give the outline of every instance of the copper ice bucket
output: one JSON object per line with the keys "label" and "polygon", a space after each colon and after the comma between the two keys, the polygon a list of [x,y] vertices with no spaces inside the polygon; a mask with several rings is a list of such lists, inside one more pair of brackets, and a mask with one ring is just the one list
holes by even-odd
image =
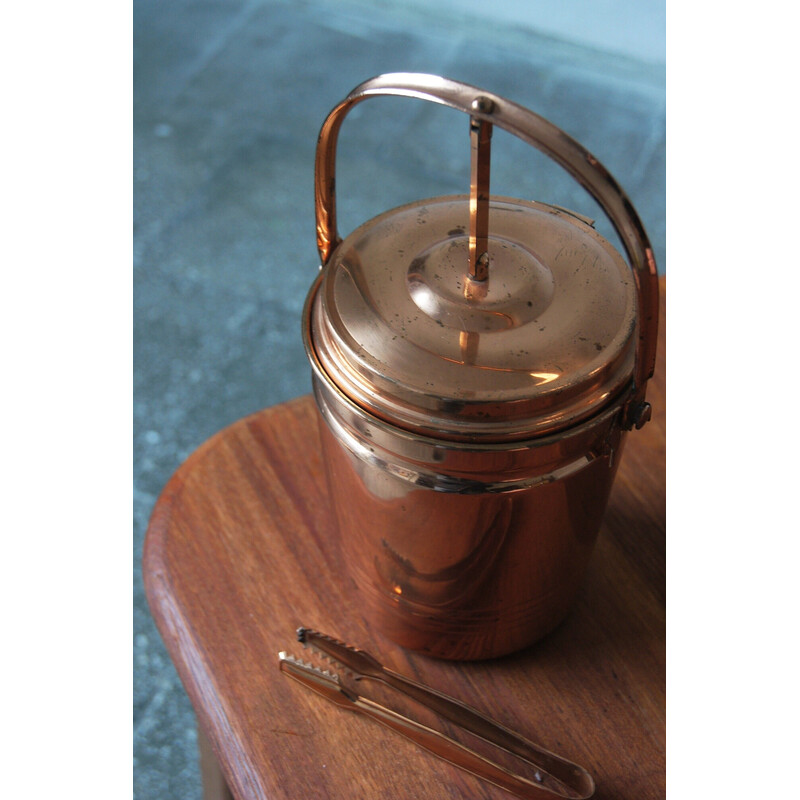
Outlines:
{"label": "copper ice bucket", "polygon": [[[446,659],[477,659],[499,656],[529,645],[553,629],[566,615],[580,585],[600,527],[627,431],[648,421],[645,387],[654,370],[659,288],[652,250],[637,214],[616,182],[591,154],[549,122],[513,102],[474,87],[435,76],[403,73],[379,76],[360,85],[332,110],[320,132],[316,165],[316,210],[321,272],[310,291],[304,313],[304,342],[311,364],[332,503],[339,529],[343,561],[364,609],[385,634],[404,647]],[[336,229],[335,154],[340,124],[354,104],[378,94],[420,98],[468,113],[473,168],[469,195],[428,198],[378,215],[341,240]],[[629,265],[583,216],[543,203],[489,196],[490,136],[496,124],[549,155],[586,188],[607,214],[626,248]]]}

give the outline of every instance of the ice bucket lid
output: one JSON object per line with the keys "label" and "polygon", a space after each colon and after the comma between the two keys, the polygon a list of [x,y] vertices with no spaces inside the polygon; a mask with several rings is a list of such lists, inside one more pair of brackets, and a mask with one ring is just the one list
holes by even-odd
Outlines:
{"label": "ice bucket lid", "polygon": [[489,213],[488,278],[478,283],[467,276],[469,201],[468,196],[425,199],[386,213],[362,225],[342,242],[327,265],[311,311],[311,336],[321,366],[343,394],[365,409],[404,428],[450,437],[519,438],[558,430],[594,413],[630,382],[634,362],[636,293],[631,270],[606,240],[582,220],[562,210],[538,203],[492,197]]}
{"label": "ice bucket lid", "polygon": [[[400,73],[375,77],[355,88],[327,117],[319,135],[315,175],[317,236],[323,271],[309,294],[304,316],[305,346],[316,375],[348,402],[409,431],[448,439],[491,442],[532,438],[557,432],[620,400],[623,427],[641,427],[650,416],[644,392],[655,363],[658,308],[657,271],[647,236],[628,198],[598,160],[552,124],[520,105],[468,85],[431,75]],[[342,240],[336,228],[335,153],[341,122],[355,104],[375,95],[415,96],[469,113],[472,168],[469,195],[438,197],[395,208],[365,223]],[[600,204],[623,242],[630,264],[581,216],[547,204],[491,196],[488,188],[492,126],[496,124],[546,153],[575,177]]]}

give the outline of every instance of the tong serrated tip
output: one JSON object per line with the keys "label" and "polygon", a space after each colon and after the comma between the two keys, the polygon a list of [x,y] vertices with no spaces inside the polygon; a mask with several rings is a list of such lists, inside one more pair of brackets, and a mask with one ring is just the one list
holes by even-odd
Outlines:
{"label": "tong serrated tip", "polygon": [[370,654],[331,636],[310,628],[300,627],[297,631],[297,638],[299,642],[315,651],[338,666],[344,669],[357,680],[366,677],[384,680],[389,672]]}
{"label": "tong serrated tip", "polygon": [[358,700],[358,695],[348,686],[343,685],[340,675],[329,670],[320,668],[312,663],[298,658],[282,650],[279,654],[279,669],[293,679],[342,707],[354,709]]}

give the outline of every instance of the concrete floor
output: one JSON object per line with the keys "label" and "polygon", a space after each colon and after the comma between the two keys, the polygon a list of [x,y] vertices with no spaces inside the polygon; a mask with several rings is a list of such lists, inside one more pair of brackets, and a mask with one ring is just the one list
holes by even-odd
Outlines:
{"label": "concrete floor", "polygon": [[[134,0],[134,611],[134,796],[141,800],[201,798],[193,713],[150,617],[143,592],[140,563],[146,523],[159,493],[179,464],[210,435],[244,415],[310,391],[310,381],[300,337],[300,311],[317,269],[312,188],[315,139],[325,115],[353,86],[378,73],[394,71],[431,72],[470,82],[519,102],[557,123],[598,157],[628,192],[652,239],[661,273],[665,271],[665,78],[662,51],[654,44],[652,59],[638,52],[557,38],[544,20],[530,19],[454,17],[451,3],[427,10],[420,3],[368,2],[233,0],[226,2]],[[341,231],[346,232],[377,213],[409,200],[468,189],[468,142],[463,114],[427,104],[392,98],[363,104],[351,114],[343,130],[337,166]],[[523,144],[498,131],[493,148],[493,192],[552,202],[598,218],[595,204],[560,169]]]}

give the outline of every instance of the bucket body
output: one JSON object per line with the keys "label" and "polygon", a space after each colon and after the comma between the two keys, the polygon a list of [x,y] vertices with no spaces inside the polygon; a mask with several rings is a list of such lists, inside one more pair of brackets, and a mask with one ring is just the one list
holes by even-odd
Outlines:
{"label": "bucket body", "polygon": [[479,447],[415,436],[365,413],[315,375],[314,394],[324,422],[320,427],[332,504],[337,521],[343,562],[363,600],[363,609],[382,632],[406,648],[444,659],[472,660],[501,656],[532,644],[560,624],[573,603],[598,535],[624,440],[618,405],[571,430],[547,439]]}

